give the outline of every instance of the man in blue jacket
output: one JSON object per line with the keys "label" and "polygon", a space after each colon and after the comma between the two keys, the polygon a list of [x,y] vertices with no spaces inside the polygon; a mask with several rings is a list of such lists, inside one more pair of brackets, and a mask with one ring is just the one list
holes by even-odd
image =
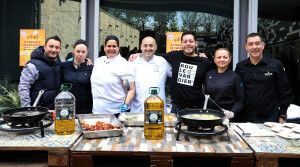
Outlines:
{"label": "man in blue jacket", "polygon": [[47,107],[49,109],[54,109],[54,100],[59,91],[59,88],[61,84],[61,61],[59,56],[61,49],[61,39],[57,36],[52,36],[47,39],[44,46],[40,46],[33,51],[31,55],[31,59],[26,65],[22,71],[19,84],[19,89],[18,87],[22,107],[32,106],[40,90],[44,90],[45,91],[39,102],[39,106]]}

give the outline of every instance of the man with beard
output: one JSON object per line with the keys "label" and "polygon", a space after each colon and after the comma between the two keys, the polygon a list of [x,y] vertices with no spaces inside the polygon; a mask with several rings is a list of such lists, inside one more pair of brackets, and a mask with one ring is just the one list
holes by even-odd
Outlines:
{"label": "man with beard", "polygon": [[[203,108],[204,96],[202,92],[202,84],[204,83],[205,75],[211,68],[211,64],[204,53],[199,56],[196,53],[196,36],[194,32],[190,31],[187,31],[182,34],[181,39],[181,51],[173,51],[162,55],[172,67],[172,74],[170,86],[171,95],[172,103],[172,107],[171,112],[176,113],[187,108]],[[133,54],[135,55],[131,55],[129,61],[133,61],[137,56],[137,54]]]}
{"label": "man with beard", "polygon": [[22,71],[19,84],[19,89],[18,87],[22,107],[32,106],[40,90],[44,90],[42,97],[39,102],[39,106],[47,107],[49,109],[54,109],[54,100],[59,91],[61,83],[61,61],[59,56],[61,49],[61,39],[57,36],[52,36],[47,39],[44,46],[40,46],[33,51],[31,55],[31,59],[26,65]]}
{"label": "man with beard", "polygon": [[172,108],[171,112],[176,113],[186,108],[203,108],[204,96],[202,92],[202,85],[205,79],[205,74],[212,68],[209,60],[205,57],[201,57],[196,54],[196,37],[195,33],[191,31],[187,31],[182,34],[181,39],[181,51],[173,51],[168,53],[163,56],[170,64],[172,68],[172,75],[170,87],[171,92],[172,104]]}
{"label": "man with beard", "polygon": [[[160,88],[159,95],[166,102],[165,89],[165,83],[168,75],[171,77],[171,67],[169,63],[163,58],[159,56],[154,55],[157,48],[156,40],[152,37],[148,36],[143,39],[141,45],[141,52],[142,50],[141,56],[137,57],[132,63],[131,61],[131,66],[133,69],[135,76],[135,81],[136,93],[134,99],[131,103],[131,112],[144,112],[144,102],[147,97],[149,97],[149,87],[156,87]],[[165,106],[165,113],[166,111],[166,104]]]}
{"label": "man with beard", "polygon": [[283,66],[281,62],[275,59],[263,56],[263,52],[265,44],[260,34],[256,33],[252,33],[247,36],[246,41],[245,47],[248,54],[249,54],[249,58],[238,63],[236,67],[236,71],[242,79],[244,85],[245,93],[245,102],[243,110],[237,114],[237,121],[247,122],[251,122],[260,123],[269,121],[274,122],[278,122],[282,123],[285,122],[286,116],[286,112],[289,105],[289,101],[290,89],[286,74]]}

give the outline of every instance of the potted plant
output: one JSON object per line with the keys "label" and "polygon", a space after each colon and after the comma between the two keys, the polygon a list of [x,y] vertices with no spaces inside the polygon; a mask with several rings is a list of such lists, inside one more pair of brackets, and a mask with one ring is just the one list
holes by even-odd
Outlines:
{"label": "potted plant", "polygon": [[[20,100],[18,91],[16,85],[12,86],[10,86],[6,85],[5,87],[0,84],[0,114],[4,111],[8,109],[13,108],[20,107]],[[6,87],[13,87],[11,88],[4,88]]]}

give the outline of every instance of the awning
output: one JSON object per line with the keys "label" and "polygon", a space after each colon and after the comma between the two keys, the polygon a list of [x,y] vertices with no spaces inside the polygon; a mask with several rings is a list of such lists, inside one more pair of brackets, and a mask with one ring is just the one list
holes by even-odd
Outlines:
{"label": "awning", "polygon": [[[233,0],[100,0],[100,6],[103,6],[117,8],[130,10],[147,11],[194,11],[208,13],[228,17],[233,17]],[[297,0],[258,0],[259,6],[259,17],[264,18],[272,19],[289,20],[300,20],[300,2]],[[80,1],[76,0],[74,1]]]}

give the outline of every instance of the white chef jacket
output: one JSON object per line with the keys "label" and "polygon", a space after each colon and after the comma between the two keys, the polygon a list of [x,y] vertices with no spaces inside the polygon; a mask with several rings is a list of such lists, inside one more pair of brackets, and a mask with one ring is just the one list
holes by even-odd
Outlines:
{"label": "white chef jacket", "polygon": [[93,113],[98,114],[112,114],[119,113],[120,111],[119,107],[123,104],[126,96],[126,92],[122,86],[122,80],[128,79],[129,83],[134,81],[134,77],[128,62],[119,54],[115,57],[109,60],[106,55],[96,59],[92,73],[91,78],[91,82],[93,101]]}
{"label": "white chef jacket", "polygon": [[159,87],[160,90],[158,96],[159,96],[164,100],[165,104],[165,113],[166,111],[166,103],[165,88],[165,84],[167,77],[172,75],[172,69],[170,65],[165,59],[160,56],[153,55],[155,56],[148,62],[142,57],[139,57],[132,62],[131,61],[131,66],[135,75],[135,85],[136,91],[135,96],[132,102],[131,103],[131,111],[129,112],[138,113],[143,113],[144,111],[144,102],[146,98],[150,96],[149,89],[151,87]]}

